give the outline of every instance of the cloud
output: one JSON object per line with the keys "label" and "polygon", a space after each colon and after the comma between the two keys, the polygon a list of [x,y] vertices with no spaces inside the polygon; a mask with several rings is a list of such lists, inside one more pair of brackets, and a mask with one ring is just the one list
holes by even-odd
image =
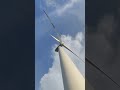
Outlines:
{"label": "cloud", "polygon": [[[51,68],[50,67],[48,73],[43,76],[40,81],[40,90],[64,90],[63,87],[61,72],[60,66],[59,57],[58,53],[54,51],[57,45],[54,45],[52,49],[52,52],[53,64]],[[67,35],[62,35],[61,37],[65,44],[70,48],[84,60],[85,58],[84,59],[85,55],[85,46],[84,41],[85,37],[84,39],[84,34],[83,32],[79,32],[75,37],[71,37],[70,35],[65,36]],[[85,73],[85,64],[81,61],[75,56],[65,49],[64,49],[67,53],[72,59],[75,64],[83,75],[84,77]]]}
{"label": "cloud", "polygon": [[[72,12],[76,10],[80,10],[84,11],[85,7],[85,0],[45,0],[46,6],[47,6],[46,9],[50,8],[49,9],[51,8],[52,10],[51,14],[54,14],[52,15],[56,14],[60,16],[64,14],[66,12]],[[81,11],[76,12],[78,13]],[[70,10],[73,9],[75,10]]]}
{"label": "cloud", "polygon": [[46,1],[46,6],[49,7],[57,7],[57,3],[56,0],[46,0],[45,3]]}
{"label": "cloud", "polygon": [[76,4],[79,4],[80,6],[80,0],[70,0],[70,1],[60,8],[55,11],[59,14],[57,15],[60,15],[72,8],[74,8],[72,7]]}

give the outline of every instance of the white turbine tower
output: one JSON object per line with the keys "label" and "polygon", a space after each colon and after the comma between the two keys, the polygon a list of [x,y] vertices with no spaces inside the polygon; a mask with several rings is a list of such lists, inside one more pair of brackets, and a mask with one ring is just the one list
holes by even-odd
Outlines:
{"label": "white turbine tower", "polygon": [[62,74],[64,87],[64,90],[85,90],[85,79],[84,78],[75,65],[70,58],[63,49],[63,47],[64,47],[73,53],[69,48],[62,43],[59,41],[61,40],[59,40],[53,36],[51,36],[55,38],[55,40],[56,40],[61,44],[55,49],[57,50],[54,50],[59,52],[60,62]]}

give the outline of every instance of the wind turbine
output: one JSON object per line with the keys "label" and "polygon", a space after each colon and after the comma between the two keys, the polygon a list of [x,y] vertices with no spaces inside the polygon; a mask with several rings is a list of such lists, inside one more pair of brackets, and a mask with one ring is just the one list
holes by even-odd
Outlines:
{"label": "wind turbine", "polygon": [[75,65],[72,61],[71,59],[66,53],[63,48],[63,47],[70,51],[72,53],[79,58],[80,57],[76,54],[63,43],[61,39],[60,35],[56,30],[54,25],[51,21],[51,20],[45,11],[44,12],[48,18],[51,24],[56,32],[58,36],[58,38],[57,38],[52,35],[51,35],[59,44],[57,48],[54,50],[57,52],[59,52],[60,62],[61,69],[62,75],[63,80],[64,90],[85,90],[85,80],[84,78]]}
{"label": "wind turbine", "polygon": [[[81,58],[70,49],[63,43],[60,37],[60,35],[56,29],[54,24],[53,24],[51,20],[45,11],[43,10],[50,22],[54,29],[57,34],[58,38],[57,38],[52,35],[51,35],[58,43],[59,41],[59,44],[57,48],[54,50],[57,52],[59,52],[60,62],[62,74],[63,80],[64,90],[85,90],[85,87],[86,89],[87,90],[94,90],[92,86],[90,84],[87,79],[84,79],[84,78],[74,64],[70,58],[65,52],[63,49],[63,47],[70,51],[72,53],[85,63]],[[103,74],[108,78],[119,87],[120,87],[120,85],[117,83],[109,76],[103,71],[95,64],[92,62],[86,57],[85,56],[85,60],[95,68]],[[86,88],[85,86],[85,81],[86,82]]]}

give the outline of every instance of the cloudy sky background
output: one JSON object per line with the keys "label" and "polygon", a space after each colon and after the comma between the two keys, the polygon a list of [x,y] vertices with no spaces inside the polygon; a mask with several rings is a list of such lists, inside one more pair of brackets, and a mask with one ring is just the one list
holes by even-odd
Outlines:
{"label": "cloudy sky background", "polygon": [[[63,90],[62,80],[61,75],[58,53],[57,54],[54,50],[57,45],[56,41],[52,38],[51,38],[49,34],[56,36],[55,32],[54,32],[52,27],[49,22],[42,10],[44,9],[49,15],[54,24],[55,24],[56,28],[62,35],[61,37],[62,39],[68,47],[69,47],[76,53],[84,60],[85,50],[84,38],[85,20],[85,1],[83,0],[35,0],[35,90]],[[84,63],[65,49],[65,51],[69,54],[80,71],[84,76]]]}

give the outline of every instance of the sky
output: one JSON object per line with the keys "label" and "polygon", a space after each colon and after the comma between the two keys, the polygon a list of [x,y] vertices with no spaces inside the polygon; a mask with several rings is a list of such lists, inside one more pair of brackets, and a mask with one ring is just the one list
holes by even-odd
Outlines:
{"label": "sky", "polygon": [[[62,36],[61,37],[64,43],[68,46],[84,60],[85,46],[84,39],[85,39],[84,35],[85,23],[85,1],[83,0],[35,0],[35,90],[63,90],[63,87],[61,73],[58,53],[57,53],[54,51],[57,45],[58,45],[57,42],[49,35],[51,34],[55,36],[56,36],[56,34],[53,29],[50,23],[43,12],[43,9],[47,12],[50,17],[52,21],[55,25],[57,30],[61,33]],[[83,75],[84,77],[84,63],[65,49],[66,53],[70,56],[75,64]]]}

